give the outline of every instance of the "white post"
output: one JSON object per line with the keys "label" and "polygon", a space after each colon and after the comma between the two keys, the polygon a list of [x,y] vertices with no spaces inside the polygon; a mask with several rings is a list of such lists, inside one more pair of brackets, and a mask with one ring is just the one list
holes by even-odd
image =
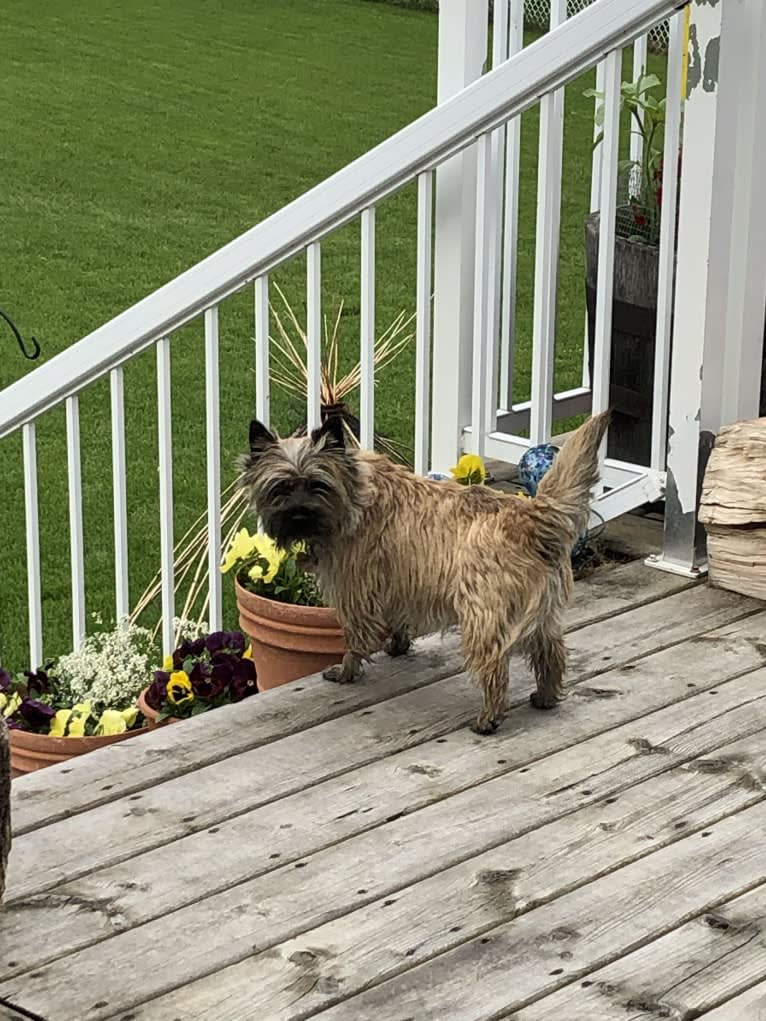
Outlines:
{"label": "white post", "polygon": [[[476,147],[472,146],[439,167],[436,176],[432,395],[432,468],[443,471],[454,465],[460,453],[463,429],[471,421],[473,304],[474,286],[476,197]],[[487,54],[488,0],[441,0],[439,16],[439,48],[437,102],[443,102],[463,89],[481,75]]]}
{"label": "white post", "polygon": [[712,6],[704,0],[695,0],[692,8],[685,113],[670,406],[664,551],[655,566],[693,576],[706,569],[704,532],[697,522],[699,487],[716,433],[725,424],[757,415],[766,299],[766,211],[760,185],[766,152],[766,15],[761,0],[737,0]]}

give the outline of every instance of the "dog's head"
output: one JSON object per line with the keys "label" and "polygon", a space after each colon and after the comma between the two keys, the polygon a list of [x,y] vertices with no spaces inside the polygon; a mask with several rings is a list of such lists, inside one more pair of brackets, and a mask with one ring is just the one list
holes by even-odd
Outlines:
{"label": "dog's head", "polygon": [[346,448],[343,422],[338,416],[329,416],[319,429],[306,436],[280,440],[257,420],[251,421],[249,452],[240,459],[239,466],[243,471],[242,486],[247,491],[252,508],[261,517],[265,531],[284,549],[296,542],[304,541],[312,545],[326,545],[341,533],[353,514],[361,473],[354,451]]}

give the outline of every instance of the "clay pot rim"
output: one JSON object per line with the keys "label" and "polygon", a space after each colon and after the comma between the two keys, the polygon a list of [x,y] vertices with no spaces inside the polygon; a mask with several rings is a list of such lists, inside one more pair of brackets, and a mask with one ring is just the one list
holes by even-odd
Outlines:
{"label": "clay pot rim", "polygon": [[145,696],[149,686],[147,685],[139,694],[136,701],[139,709],[145,717],[158,727],[168,723],[181,722],[181,718],[173,717],[168,717],[160,722],[156,722],[159,715],[159,711],[150,706],[146,700]]}
{"label": "clay pot rim", "polygon": [[87,748],[91,750],[146,732],[148,728],[142,727],[116,734],[108,735],[58,736],[47,734],[42,734],[21,730],[15,728],[8,730],[9,742],[11,746],[39,751],[47,750],[62,753],[69,750],[71,755],[77,754],[77,749]]}
{"label": "clay pot rim", "polygon": [[289,624],[296,624],[301,620],[308,618],[318,626],[323,626],[333,628],[341,628],[335,609],[331,607],[321,607],[301,605],[281,602],[258,595],[247,589],[235,577],[235,588],[238,601],[253,608],[258,609],[262,616]]}

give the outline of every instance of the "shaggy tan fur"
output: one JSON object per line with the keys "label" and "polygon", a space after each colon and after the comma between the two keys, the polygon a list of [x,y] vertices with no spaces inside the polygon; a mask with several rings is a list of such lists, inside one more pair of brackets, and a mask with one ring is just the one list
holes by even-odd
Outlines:
{"label": "shaggy tan fur", "polygon": [[385,646],[392,656],[407,652],[411,638],[459,624],[466,667],[484,695],[475,729],[482,734],[494,732],[504,717],[511,650],[526,652],[536,677],[537,690],[530,696],[534,707],[548,709],[563,699],[566,662],[562,615],[572,588],[571,549],[588,524],[590,492],[598,479],[598,451],[609,421],[606,413],[588,420],[566,443],[533,499],[523,500],[487,488],[426,480],[376,454],[345,448],[341,424],[331,418],[311,436],[279,441],[257,422],[251,424],[251,452],[243,459],[244,479],[254,509],[261,515],[266,529],[282,546],[301,539],[307,542],[329,604],[334,606],[345,630],[348,650],[342,664],[324,675],[343,684],[357,679],[364,661]]}

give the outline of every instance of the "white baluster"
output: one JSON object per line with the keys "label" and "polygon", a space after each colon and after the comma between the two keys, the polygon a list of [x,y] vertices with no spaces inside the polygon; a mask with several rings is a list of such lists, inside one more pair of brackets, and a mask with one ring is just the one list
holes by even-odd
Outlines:
{"label": "white baluster", "polygon": [[[547,442],[551,436],[554,387],[556,317],[562,177],[564,90],[559,89],[542,97],[540,108],[540,137],[538,167],[538,185],[533,336],[530,438],[532,444]],[[551,0],[551,30],[562,24],[566,18],[566,0]]]}
{"label": "white baluster", "polygon": [[85,585],[84,570],[81,459],[79,417],[79,399],[76,395],[67,399],[66,405],[68,488],[70,537],[70,564],[72,600],[72,625],[73,649],[79,649],[86,632],[85,609]]}
{"label": "white baluster", "polygon": [[600,224],[596,306],[594,368],[592,385],[593,395],[592,408],[594,413],[606,410],[610,402],[610,374],[614,279],[615,228],[618,180],[617,175],[619,151],[620,97],[622,66],[622,52],[617,50],[609,53],[605,61],[604,82],[604,121],[603,164],[600,203]]}
{"label": "white baluster", "polygon": [[256,417],[266,426],[270,426],[270,385],[269,366],[270,360],[269,337],[269,275],[262,275],[255,280],[255,357],[256,379]]}
{"label": "white baluster", "polygon": [[116,613],[118,621],[127,617],[130,611],[129,599],[128,548],[128,523],[126,481],[126,453],[124,391],[124,374],[122,366],[112,370],[110,374],[113,499],[115,562],[115,579]]}
{"label": "white baluster", "polygon": [[30,669],[34,670],[42,665],[43,655],[41,590],[40,569],[40,549],[36,441],[36,428],[34,421],[23,425],[23,445],[27,570]]}
{"label": "white baluster", "polygon": [[308,342],[307,359],[308,378],[307,383],[307,427],[309,432],[321,425],[321,359],[322,337],[321,286],[321,247],[317,241],[307,246],[307,338]]}
{"label": "white baluster", "polygon": [[214,632],[222,628],[222,579],[220,570],[221,554],[221,482],[220,459],[220,398],[219,375],[219,333],[218,306],[206,310],[204,318],[205,347],[206,417],[207,497],[208,507],[208,564],[209,586],[209,629]]}
{"label": "white baluster", "polygon": [[655,349],[651,454],[650,467],[664,471],[666,455],[674,281],[675,274],[678,183],[678,160],[680,144],[683,98],[682,87],[684,60],[684,14],[680,13],[671,19],[667,67],[666,123],[664,144],[658,280],[656,342]]}
{"label": "white baluster", "polygon": [[[502,279],[499,400],[501,406],[510,411],[513,404],[513,383],[516,313],[518,244],[518,221],[521,143],[521,117],[514,117],[506,126],[505,165],[505,190]],[[523,49],[524,0],[511,0],[508,52],[510,58]]]}
{"label": "white baluster", "polygon": [[418,474],[423,474],[428,470],[429,462],[431,344],[431,301],[432,277],[433,171],[426,171],[418,177],[417,247],[416,322],[416,376],[415,399],[415,448],[414,452],[415,470]]}
{"label": "white baluster", "polygon": [[369,450],[374,449],[375,354],[375,210],[372,206],[361,213],[361,290],[360,323],[361,374],[360,389],[360,443],[362,448]]}
{"label": "white baluster", "polygon": [[173,472],[171,397],[170,338],[162,338],[156,346],[158,395],[160,530],[162,634],[163,653],[168,654],[173,651],[175,643],[174,627],[175,607],[174,577]]}

